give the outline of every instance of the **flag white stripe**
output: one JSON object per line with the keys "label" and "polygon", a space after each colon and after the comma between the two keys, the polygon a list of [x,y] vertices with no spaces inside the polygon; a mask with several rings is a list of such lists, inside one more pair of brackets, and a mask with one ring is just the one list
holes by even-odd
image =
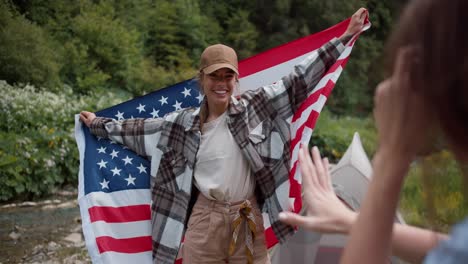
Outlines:
{"label": "flag white stripe", "polygon": [[94,232],[97,237],[104,236],[109,236],[113,238],[121,239],[144,236],[151,236],[151,223],[149,219],[144,221],[139,221],[123,223],[107,223],[103,221],[99,221],[92,223],[92,228]]}
{"label": "flag white stripe", "polygon": [[[309,127],[305,127],[303,131],[302,137],[300,141],[303,143],[308,144],[312,135],[313,131],[313,129]],[[291,168],[298,160],[298,154],[300,146],[300,144],[296,144],[292,152],[291,164]],[[294,179],[300,183],[298,184],[302,184],[302,180],[300,168],[298,163],[294,176]]]}
{"label": "flag white stripe", "polygon": [[110,193],[97,192],[89,193],[85,198],[89,206],[87,207],[98,206],[103,206],[116,207],[138,205],[147,204],[151,204],[151,195],[149,189],[137,189],[135,190],[126,190],[118,191]]}
{"label": "flag white stripe", "polygon": [[303,61],[306,57],[312,54],[315,50],[290,60],[274,66],[255,73],[245,77],[241,77],[239,81],[241,93],[242,93],[248,90],[253,90],[263,86],[271,84],[272,82],[280,80],[284,76],[290,73],[292,68],[296,65]]}
{"label": "flag white stripe", "polygon": [[83,132],[81,123],[79,120],[79,114],[75,114],[75,137],[79,151],[79,158],[80,162],[79,169],[78,196],[78,200],[79,199],[84,196],[84,164],[85,144],[85,140]]}
{"label": "flag white stripe", "polygon": [[322,109],[325,104],[327,99],[324,95],[320,95],[317,101],[310,106],[305,109],[301,114],[300,118],[291,123],[291,137],[292,139],[296,138],[296,134],[298,129],[302,126],[303,126],[305,122],[309,119],[312,112],[313,111],[320,113]]}
{"label": "flag white stripe", "polygon": [[87,195],[78,199],[81,217],[82,217],[82,228],[85,239],[85,243],[88,250],[89,255],[93,263],[97,263],[99,264],[103,263],[99,253],[96,241],[96,237],[93,231],[88,210],[88,200],[86,199]]}
{"label": "flag white stripe", "polygon": [[104,264],[105,263],[126,264],[130,263],[135,264],[152,263],[152,252],[150,251],[139,253],[121,253],[109,251],[102,254],[101,253],[101,258]]}

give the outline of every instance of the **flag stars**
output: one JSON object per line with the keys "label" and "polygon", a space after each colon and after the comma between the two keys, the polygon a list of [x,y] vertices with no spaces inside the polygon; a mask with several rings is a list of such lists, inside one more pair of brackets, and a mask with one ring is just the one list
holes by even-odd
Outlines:
{"label": "flag stars", "polygon": [[138,113],[145,112],[146,112],[145,107],[146,106],[141,104],[141,102],[137,108],[136,109],[140,112]]}
{"label": "flag stars", "polygon": [[110,181],[106,181],[104,178],[102,182],[100,182],[101,188],[102,189],[109,189],[109,185],[108,187]]}
{"label": "flag stars", "polygon": [[132,164],[132,162],[133,158],[130,158],[129,159],[128,154],[125,159],[121,159],[126,163],[123,165]]}
{"label": "flag stars", "polygon": [[97,149],[98,153],[106,153],[106,148],[101,146],[102,147]]}
{"label": "flag stars", "polygon": [[151,114],[153,118],[155,118],[159,117],[159,110],[155,110],[153,107],[153,111],[149,114]]}
{"label": "flag stars", "polygon": [[123,114],[124,116],[124,112],[121,113],[119,110],[118,113],[114,116],[116,116],[118,120],[123,120],[124,119]]}
{"label": "flag stars", "polygon": [[136,178],[131,176],[131,174],[129,174],[128,178],[125,178],[125,179],[127,182],[127,186],[129,186],[131,184],[135,186],[135,180]]}
{"label": "flag stars", "polygon": [[121,169],[119,169],[116,167],[110,171],[112,171],[113,172],[113,176],[118,175],[120,176]]}
{"label": "flag stars", "polygon": [[106,168],[106,164],[109,162],[105,162],[105,161],[101,159],[102,160],[98,163],[96,164],[99,165],[99,169]]}
{"label": "flag stars", "polygon": [[119,152],[120,151],[113,150],[111,154],[110,154],[112,157],[113,160],[115,158],[119,156],[117,155]]}
{"label": "flag stars", "polygon": [[185,99],[187,96],[191,96],[191,92],[190,94],[191,89],[186,89],[188,88],[184,87],[184,91],[182,92],[181,92],[184,96]]}
{"label": "flag stars", "polygon": [[142,173],[148,173],[146,171],[146,167],[142,166],[144,165],[140,163],[140,166],[136,168],[139,169],[139,173],[141,174]]}
{"label": "flag stars", "polygon": [[169,104],[168,103],[167,101],[168,97],[161,96],[161,99],[159,101],[161,104],[161,106],[165,104]]}
{"label": "flag stars", "polygon": [[181,110],[183,108],[181,107],[182,103],[180,101],[179,103],[176,99],[176,103],[172,106],[175,108],[175,111]]}
{"label": "flag stars", "polygon": [[199,94],[196,98],[197,98],[199,103],[201,103],[203,100],[204,96],[200,93]]}

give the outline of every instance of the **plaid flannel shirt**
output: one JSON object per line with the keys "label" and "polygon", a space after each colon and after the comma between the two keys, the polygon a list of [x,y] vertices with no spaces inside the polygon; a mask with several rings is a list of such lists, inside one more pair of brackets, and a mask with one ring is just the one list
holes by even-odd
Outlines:
{"label": "plaid flannel shirt", "polygon": [[[344,48],[341,41],[335,38],[310,55],[301,63],[295,66],[293,71],[276,83],[246,92],[237,99],[233,97],[228,107],[228,127],[233,136],[252,168],[256,184],[256,195],[262,212],[267,212],[273,231],[281,243],[294,232],[293,228],[280,222],[278,218],[279,211],[287,210],[289,194],[288,176],[290,168],[290,121],[293,115],[331,65],[335,62]],[[151,159],[152,223],[153,263],[175,263],[192,205],[191,200],[197,194],[193,187],[193,172],[195,168],[197,155],[201,137],[200,126],[200,118],[205,109],[206,102],[202,102],[201,107],[186,109],[169,114],[165,118],[151,119],[131,119],[119,121],[108,118],[96,118],[90,126],[91,132],[97,136],[106,137],[125,145],[140,155]]]}

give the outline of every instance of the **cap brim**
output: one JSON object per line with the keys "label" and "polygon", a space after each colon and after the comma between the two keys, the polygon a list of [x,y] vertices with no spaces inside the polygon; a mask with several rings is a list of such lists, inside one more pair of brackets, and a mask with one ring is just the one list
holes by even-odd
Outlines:
{"label": "cap brim", "polygon": [[217,63],[219,64],[214,64],[207,67],[201,70],[206,74],[209,74],[219,69],[223,68],[227,68],[232,70],[237,74],[239,74],[237,69],[232,65],[227,63]]}

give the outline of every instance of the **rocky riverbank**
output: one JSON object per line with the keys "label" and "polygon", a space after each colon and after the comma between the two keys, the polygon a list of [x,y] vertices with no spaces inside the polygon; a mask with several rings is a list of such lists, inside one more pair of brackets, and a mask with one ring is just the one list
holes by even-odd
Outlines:
{"label": "rocky riverbank", "polygon": [[2,245],[0,248],[0,264],[8,263],[91,263],[85,246],[81,230],[81,220],[78,205],[76,199],[76,193],[67,191],[62,191],[47,200],[5,204],[0,206],[0,240]]}

